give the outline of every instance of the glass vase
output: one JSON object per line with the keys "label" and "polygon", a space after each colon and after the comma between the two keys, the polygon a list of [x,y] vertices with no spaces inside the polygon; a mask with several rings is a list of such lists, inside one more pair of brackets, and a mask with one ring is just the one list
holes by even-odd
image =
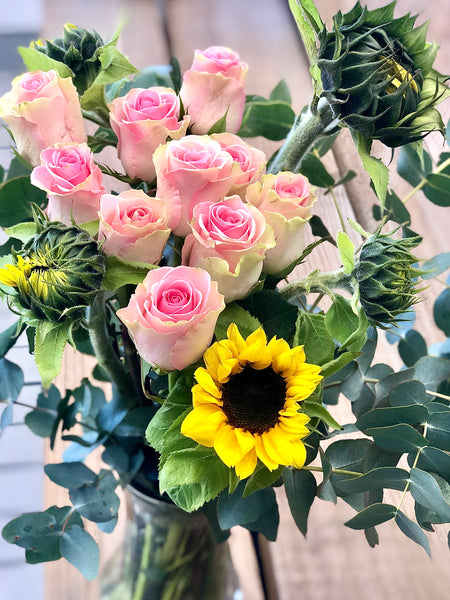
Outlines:
{"label": "glass vase", "polygon": [[149,497],[131,487],[126,489],[127,520],[123,543],[103,571],[101,581],[101,600],[243,600],[231,559],[228,542],[217,544],[213,538],[207,518],[199,512],[186,513],[173,504]]}

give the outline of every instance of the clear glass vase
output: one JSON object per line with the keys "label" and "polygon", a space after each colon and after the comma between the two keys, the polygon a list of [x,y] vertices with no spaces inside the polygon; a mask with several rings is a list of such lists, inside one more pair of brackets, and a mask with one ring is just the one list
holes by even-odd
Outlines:
{"label": "clear glass vase", "polygon": [[243,600],[231,559],[228,542],[217,544],[212,537],[208,520],[204,515],[198,512],[190,514],[167,502],[152,498],[130,487],[126,490],[127,518],[124,542],[104,569],[101,578],[101,600]]}

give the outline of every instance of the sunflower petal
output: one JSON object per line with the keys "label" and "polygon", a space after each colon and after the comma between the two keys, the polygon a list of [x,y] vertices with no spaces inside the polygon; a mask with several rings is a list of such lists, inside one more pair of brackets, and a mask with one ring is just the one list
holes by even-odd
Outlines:
{"label": "sunflower petal", "polygon": [[236,435],[236,429],[224,423],[217,433],[214,442],[214,448],[220,459],[229,467],[233,467],[244,457],[245,453],[238,442]]}
{"label": "sunflower petal", "polygon": [[255,449],[251,449],[235,466],[236,475],[242,480],[250,476],[254,471],[257,465],[257,455]]}
{"label": "sunflower petal", "polygon": [[208,447],[213,447],[215,439],[219,430],[223,427],[226,418],[223,412],[214,404],[202,405],[196,408],[189,413],[184,420],[181,427],[181,433],[186,436],[191,438],[201,445]]}

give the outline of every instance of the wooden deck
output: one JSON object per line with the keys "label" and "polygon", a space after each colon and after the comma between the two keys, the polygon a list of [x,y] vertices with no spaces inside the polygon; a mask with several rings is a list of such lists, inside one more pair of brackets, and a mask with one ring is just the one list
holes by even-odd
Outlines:
{"label": "wooden deck", "polygon": [[[167,61],[171,52],[179,59],[182,71],[190,66],[194,50],[220,44],[232,47],[250,66],[246,88],[248,92],[266,96],[283,77],[292,91],[294,108],[299,111],[311,98],[311,87],[305,53],[289,13],[287,0],[75,0],[70,4],[56,0],[45,0],[43,37],[53,38],[60,35],[62,25],[67,21],[89,28],[94,28],[107,40],[123,16],[127,19],[121,38],[121,49],[138,68]],[[342,525],[352,511],[345,505],[316,501],[312,508],[307,539],[303,538],[293,522],[284,497],[280,492],[281,523],[277,543],[262,542],[271,600],[374,600],[382,597],[387,600],[448,600],[450,585],[446,532],[442,530],[430,537],[433,560],[400,533],[391,522],[380,526],[381,545],[372,551],[361,533],[346,528]],[[418,193],[407,205],[413,216],[413,228],[426,237],[419,251],[423,259],[448,249],[449,216],[445,209],[436,207]],[[442,72],[449,72],[450,56],[450,8],[448,0],[399,0],[399,12],[420,13],[419,22],[432,18],[429,37],[442,45],[436,65]],[[97,582],[86,583],[69,564],[58,562],[46,566],[45,600],[98,600]],[[356,217],[365,228],[372,229],[371,210],[374,199],[366,174],[360,173],[356,179],[337,189],[339,205],[347,217]],[[246,600],[263,600],[263,595],[255,560],[247,531],[239,530],[233,533],[232,548]],[[352,144],[345,132],[334,155],[330,160],[330,169],[343,175],[349,168],[358,169],[359,162]],[[443,334],[435,330],[428,306],[424,303],[418,307],[418,328],[429,342],[441,341]],[[339,221],[329,196],[320,196],[315,209],[331,231],[339,230]],[[315,0],[326,22],[339,9],[346,11],[353,5],[353,0]],[[87,367],[67,356],[64,375],[60,379],[60,386],[71,385]],[[324,244],[314,254],[314,262],[307,265],[308,270],[319,264],[323,269],[337,267],[337,259]],[[46,504],[63,503],[65,491],[46,482]],[[386,343],[381,343],[379,352],[383,360],[398,368],[400,364],[396,351]],[[344,423],[352,418],[345,400],[334,414]],[[393,173],[392,182],[400,197],[410,188]],[[114,547],[111,536],[96,536],[107,553]],[[426,142],[436,155],[441,148],[440,140],[434,138]],[[366,0],[370,9],[387,3],[379,0]],[[275,145],[264,142],[261,146],[270,155]],[[58,455],[47,453],[47,461],[58,462]],[[439,288],[431,285],[429,296],[435,295]],[[448,102],[445,111],[447,120],[450,113]],[[166,6],[165,21],[161,8]]]}

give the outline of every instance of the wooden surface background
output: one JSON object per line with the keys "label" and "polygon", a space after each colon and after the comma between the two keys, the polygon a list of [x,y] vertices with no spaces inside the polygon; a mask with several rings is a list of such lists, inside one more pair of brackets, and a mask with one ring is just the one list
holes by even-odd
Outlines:
{"label": "wooden surface background", "polygon": [[[237,51],[250,67],[246,86],[247,92],[266,96],[283,77],[292,91],[294,108],[297,112],[309,101],[312,91],[305,52],[289,13],[287,0],[88,0],[73,0],[69,3],[58,0],[45,0],[44,29],[42,37],[57,38],[65,21],[96,30],[108,40],[121,18],[126,18],[120,44],[121,49],[138,68],[167,62],[171,51],[179,59],[182,70],[189,68],[195,48],[204,49],[211,45],[226,45]],[[374,600],[381,597],[388,600],[449,600],[450,578],[446,532],[442,530],[431,536],[432,560],[418,547],[402,535],[391,522],[379,527],[381,545],[374,549],[369,548],[362,533],[346,529],[342,524],[354,512],[343,503],[335,505],[318,500],[313,505],[306,540],[296,529],[282,491],[279,495],[281,519],[278,541],[263,544],[270,600],[291,600]],[[375,200],[350,139],[344,131],[329,164],[331,170],[342,175],[350,168],[359,171],[358,178],[337,189],[338,202],[347,217],[356,217],[364,227],[372,229],[371,208]],[[448,210],[432,205],[419,193],[407,203],[413,217],[412,227],[426,237],[418,253],[423,259],[449,249],[448,239],[449,221]],[[418,22],[432,19],[428,39],[436,41],[442,46],[435,66],[443,72],[449,71],[450,59],[449,29],[450,11],[448,0],[399,0],[398,16],[409,11],[420,14]],[[60,561],[46,566],[46,600],[98,600],[98,582],[86,583],[71,566]],[[237,530],[232,535],[232,550],[246,600],[261,600],[263,595],[255,560],[247,531]],[[434,282],[427,292],[429,300],[418,307],[417,327],[429,342],[441,341],[443,335],[435,329],[430,312],[431,298],[441,291]],[[67,353],[63,375],[59,381],[60,387],[71,386],[89,371],[89,365]],[[333,233],[339,229],[339,221],[329,196],[320,195],[315,210]],[[326,244],[314,251],[314,259],[305,268],[309,270],[317,265],[324,269],[336,267],[339,259]],[[319,11],[326,22],[339,9],[346,11],[353,5],[353,0],[316,0]],[[382,341],[378,358],[397,368],[401,365],[395,349]],[[64,490],[46,483],[46,505],[65,502]],[[343,400],[335,415],[343,423],[352,419],[347,400]],[[409,186],[397,177],[393,168],[392,184],[401,198],[410,190]],[[114,537],[97,535],[105,555],[114,551]],[[427,142],[436,156],[442,149],[442,141],[435,137]],[[261,145],[269,157],[275,146],[264,141]],[[378,0],[366,0],[370,9],[386,4]],[[59,461],[58,452],[46,454],[49,462]],[[444,108],[447,120],[450,114],[448,103]],[[165,4],[166,21],[161,10]]]}

